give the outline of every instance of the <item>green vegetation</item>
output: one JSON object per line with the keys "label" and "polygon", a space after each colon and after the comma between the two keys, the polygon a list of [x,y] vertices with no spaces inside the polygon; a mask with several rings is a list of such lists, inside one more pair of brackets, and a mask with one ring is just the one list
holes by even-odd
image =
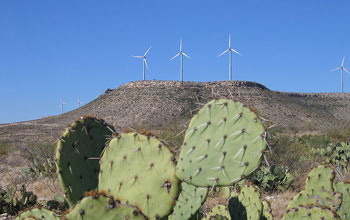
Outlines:
{"label": "green vegetation", "polygon": [[0,140],[0,158],[7,155],[10,151],[11,149],[11,145],[5,141],[4,140]]}

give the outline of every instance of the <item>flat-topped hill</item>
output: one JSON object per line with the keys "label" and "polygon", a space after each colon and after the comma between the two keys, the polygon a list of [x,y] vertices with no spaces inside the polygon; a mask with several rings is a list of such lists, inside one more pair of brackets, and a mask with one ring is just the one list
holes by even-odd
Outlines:
{"label": "flat-topped hill", "polygon": [[160,129],[185,125],[201,105],[216,97],[228,97],[241,102],[257,110],[262,117],[270,120],[284,131],[303,132],[320,132],[333,129],[350,128],[350,94],[346,93],[290,93],[273,91],[260,84],[254,82],[238,81],[196,82],[160,81],[137,81],[122,85],[113,90],[109,89],[93,101],[75,110],[59,115],[30,121],[7,124],[0,124],[0,139],[18,144],[29,141],[46,140],[53,140],[59,137],[66,126],[78,117],[89,114],[102,118],[119,130],[129,127]]}

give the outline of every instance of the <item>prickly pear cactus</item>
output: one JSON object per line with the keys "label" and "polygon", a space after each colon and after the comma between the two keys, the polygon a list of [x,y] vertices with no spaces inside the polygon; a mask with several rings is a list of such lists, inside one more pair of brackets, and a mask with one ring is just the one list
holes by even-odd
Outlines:
{"label": "prickly pear cactus", "polygon": [[197,186],[228,186],[240,180],[254,171],[259,165],[261,160],[262,154],[266,147],[266,143],[264,138],[265,131],[263,126],[256,114],[242,104],[231,100],[222,99],[220,100],[212,100],[200,109],[198,113],[192,119],[186,131],[185,137],[177,166],[176,175],[182,180]]}
{"label": "prickly pear cactus", "polygon": [[34,219],[32,220],[37,219],[46,220],[59,220],[60,218],[53,212],[43,208],[33,208],[35,209],[31,209],[20,214],[16,219],[17,220]]}
{"label": "prickly pear cactus", "polygon": [[80,220],[111,219],[118,219],[123,220],[125,219],[142,220],[146,219],[140,210],[134,206],[125,204],[120,204],[120,202],[113,199],[113,197],[108,197],[107,195],[99,193],[100,194],[92,193],[92,195],[86,197],[75,205],[73,209],[63,218],[66,220],[77,220],[82,219]]}
{"label": "prickly pear cactus", "polygon": [[314,204],[318,206],[323,206],[328,207],[335,212],[339,207],[342,202],[342,197],[341,193],[334,192],[333,187],[333,182],[335,175],[333,170],[329,166],[320,165],[311,171],[308,176],[306,182],[304,190],[297,194],[289,204],[287,209],[291,209],[300,206],[305,206],[309,204]]}
{"label": "prickly pear cactus", "polygon": [[246,220],[247,218],[247,213],[246,209],[243,205],[239,200],[239,193],[238,193],[234,191],[232,192],[231,193],[231,197],[228,202],[228,207],[231,218],[232,219],[242,219]]}
{"label": "prickly pear cactus", "polygon": [[314,191],[313,191],[309,189],[308,190],[304,190],[297,194],[289,204],[287,208],[289,209],[294,208],[300,206],[305,206],[309,204],[315,204],[319,206],[323,206],[328,207],[332,210],[335,211],[339,208],[342,202],[342,197],[341,193],[330,192]]}
{"label": "prickly pear cactus", "polygon": [[262,216],[261,220],[272,220],[274,219],[272,213],[272,211],[270,203],[266,200],[262,200],[263,209]]}
{"label": "prickly pear cactus", "polygon": [[201,220],[229,220],[231,219],[230,214],[227,209],[226,206],[222,205],[215,205],[209,213],[208,213],[206,217]]}
{"label": "prickly pear cactus", "polygon": [[333,192],[333,182],[335,177],[335,173],[331,167],[324,165],[319,165],[319,166],[313,169],[309,174],[306,181],[305,188],[306,189],[312,189],[316,191],[324,191]]}
{"label": "prickly pear cactus", "polygon": [[179,191],[179,182],[175,175],[175,170],[174,157],[165,144],[160,141],[155,137],[132,132],[133,133],[123,133],[111,140],[109,145],[104,152],[100,162],[101,168],[99,178],[98,190],[108,192],[123,203],[128,203],[139,207],[142,212],[151,219],[157,219],[166,216],[171,212],[175,199],[178,195]]}
{"label": "prickly pear cactus", "polygon": [[283,220],[299,220],[303,219],[312,220],[338,220],[340,219],[336,213],[331,211],[330,209],[319,207],[313,206],[309,206],[311,207],[299,207],[287,210],[286,213],[282,219]]}
{"label": "prickly pear cactus", "polygon": [[262,216],[263,207],[260,198],[260,194],[257,187],[256,187],[252,185],[246,185],[241,188],[241,191],[239,196],[238,197],[239,200],[245,208],[246,209],[247,217],[248,220],[260,220],[261,214]]}
{"label": "prickly pear cactus", "polygon": [[197,187],[193,185],[189,184],[185,182],[182,182],[181,187],[181,192],[179,196],[173,211],[173,214],[168,217],[169,220],[179,220],[190,219],[190,217],[196,213],[201,206],[202,204],[205,200],[207,196],[208,189],[205,187]]}
{"label": "prickly pear cactus", "polygon": [[85,192],[93,190],[97,188],[99,167],[99,158],[104,148],[107,141],[107,137],[112,135],[113,129],[102,120],[87,116],[76,121],[68,127],[58,142],[56,155],[58,172],[60,182],[69,204],[71,206],[83,197]]}
{"label": "prickly pear cactus", "polygon": [[338,215],[343,219],[346,220],[350,220],[350,183],[341,182],[337,182],[334,186],[335,192],[342,193],[342,202],[340,207],[339,210],[337,210]]}

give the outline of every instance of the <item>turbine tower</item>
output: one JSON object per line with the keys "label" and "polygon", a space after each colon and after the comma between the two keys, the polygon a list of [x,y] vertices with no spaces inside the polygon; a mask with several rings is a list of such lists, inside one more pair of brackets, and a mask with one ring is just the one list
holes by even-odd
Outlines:
{"label": "turbine tower", "polygon": [[60,100],[61,110],[61,114],[63,114],[63,106],[67,103],[64,103],[60,98],[59,102]]}
{"label": "turbine tower", "polygon": [[82,103],[79,99],[80,98],[77,98],[77,103],[79,108]]}
{"label": "turbine tower", "polygon": [[180,55],[180,61],[181,59],[180,64],[180,81],[183,82],[183,56],[188,57],[186,58],[192,59],[189,56],[182,51],[182,38],[180,41],[180,49],[179,53],[175,55],[175,56],[170,59],[170,61],[174,59],[175,58]]}
{"label": "turbine tower", "polygon": [[341,70],[341,91],[343,94],[343,71],[346,71],[348,74],[349,72],[344,66],[345,57],[344,55],[341,66],[331,70],[332,71]]}
{"label": "turbine tower", "polygon": [[149,69],[148,68],[147,62],[146,60],[146,56],[151,48],[151,45],[147,50],[143,56],[131,56],[133,57],[143,59],[143,80],[145,80],[145,68]]}
{"label": "turbine tower", "polygon": [[235,54],[241,55],[240,53],[235,50],[231,48],[231,37],[229,33],[229,47],[228,49],[224,51],[220,54],[217,56],[219,57],[228,52],[229,52],[229,80],[232,80],[232,52],[237,53]]}

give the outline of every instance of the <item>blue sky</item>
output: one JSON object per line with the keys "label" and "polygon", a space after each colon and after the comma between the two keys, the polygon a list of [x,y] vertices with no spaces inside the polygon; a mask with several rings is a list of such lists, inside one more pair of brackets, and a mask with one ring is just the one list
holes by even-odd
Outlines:
{"label": "blue sky", "polygon": [[[77,107],[76,98],[87,104],[108,88],[114,88],[125,83],[142,79],[142,61],[130,56],[141,55],[152,45],[148,58],[149,69],[146,74],[146,79],[171,80],[179,80],[179,59],[168,62],[178,51],[180,38],[183,38],[183,50],[193,59],[184,61],[184,81],[216,81],[228,79],[228,55],[216,58],[228,45],[228,33],[232,34],[232,47],[240,52],[243,56],[233,56],[233,79],[255,81],[264,85],[273,90],[297,92],[338,92],[340,88],[340,73],[328,71],[340,65],[343,55],[347,56],[345,64],[350,70],[350,2],[345,0],[303,0],[283,1],[262,0],[228,1],[223,0],[211,1],[202,0],[194,1],[160,1],[84,0],[1,0],[0,8],[0,124],[39,118],[60,113],[59,98],[67,103],[65,111],[71,110]],[[344,75],[344,92],[350,92],[350,75]]]}

